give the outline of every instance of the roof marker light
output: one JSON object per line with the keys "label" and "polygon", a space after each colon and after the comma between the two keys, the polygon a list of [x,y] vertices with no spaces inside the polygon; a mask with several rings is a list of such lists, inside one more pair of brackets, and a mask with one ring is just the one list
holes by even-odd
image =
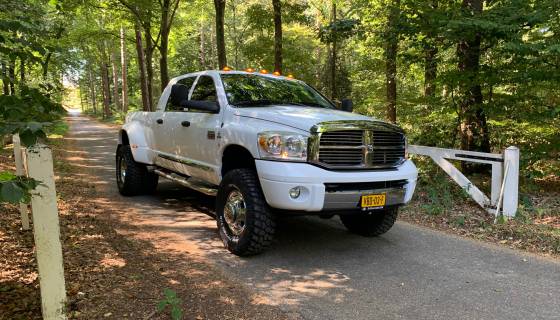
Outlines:
{"label": "roof marker light", "polygon": [[255,72],[255,69],[251,68],[246,68],[245,71],[248,72]]}
{"label": "roof marker light", "polygon": [[225,71],[230,71],[233,69],[231,67],[227,66],[225,66],[225,68],[224,66],[222,70]]}
{"label": "roof marker light", "polygon": [[268,74],[268,71],[266,69],[262,69],[261,68],[260,73],[264,74]]}
{"label": "roof marker light", "polygon": [[289,73],[287,76],[287,78],[294,79],[294,78],[293,74]]}
{"label": "roof marker light", "polygon": [[273,75],[278,76],[282,75],[281,74],[279,71],[275,71],[274,70]]}

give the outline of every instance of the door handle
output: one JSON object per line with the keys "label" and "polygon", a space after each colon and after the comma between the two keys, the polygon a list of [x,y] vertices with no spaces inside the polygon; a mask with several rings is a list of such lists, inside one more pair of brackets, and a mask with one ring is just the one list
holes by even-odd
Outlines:
{"label": "door handle", "polygon": [[188,121],[182,121],[181,124],[183,127],[189,127],[191,123]]}
{"label": "door handle", "polygon": [[159,124],[162,124],[163,123],[163,119],[158,119],[155,121]]}

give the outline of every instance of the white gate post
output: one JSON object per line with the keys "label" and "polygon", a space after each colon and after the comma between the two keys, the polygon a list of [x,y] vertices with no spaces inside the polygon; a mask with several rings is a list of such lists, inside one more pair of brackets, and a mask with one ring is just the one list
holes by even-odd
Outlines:
{"label": "white gate post", "polygon": [[[14,157],[16,165],[16,172],[17,176],[25,176],[22,155],[22,151],[20,139],[19,134],[13,134],[13,147]],[[29,221],[28,208],[27,204],[20,203],[20,213],[22,224],[22,230],[29,230]]]}
{"label": "white gate post", "polygon": [[509,146],[504,152],[504,168],[508,167],[508,173],[504,172],[505,178],[505,182],[503,198],[503,215],[507,217],[514,217],[516,213],[518,206],[518,194],[519,172],[519,149],[513,146]]}
{"label": "white gate post", "polygon": [[55,320],[66,319],[65,311],[66,301],[65,285],[59,222],[54,177],[52,155],[50,149],[44,145],[37,145],[26,149],[26,158],[29,177],[37,180],[41,183],[34,191],[31,199],[34,231],[34,236],[40,283],[43,320]]}

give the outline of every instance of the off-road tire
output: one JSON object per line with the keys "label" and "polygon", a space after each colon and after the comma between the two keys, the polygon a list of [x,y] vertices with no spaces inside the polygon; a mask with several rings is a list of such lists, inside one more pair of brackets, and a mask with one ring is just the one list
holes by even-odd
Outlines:
{"label": "off-road tire", "polygon": [[396,221],[398,214],[398,207],[384,209],[382,212],[375,212],[351,215],[340,215],[340,219],[343,224],[350,232],[367,237],[373,237],[381,235],[389,231]]}
{"label": "off-road tire", "polygon": [[[117,147],[116,160],[116,176],[119,193],[124,196],[132,196],[146,194],[150,194],[154,192],[158,183],[158,175],[152,172],[149,172],[146,165],[136,162],[134,159],[129,145],[120,145]],[[126,165],[126,175],[123,182],[121,175],[121,162],[124,161]]]}
{"label": "off-road tire", "polygon": [[[274,235],[276,226],[275,217],[267,204],[258,179],[256,172],[250,169],[235,169],[228,172],[223,178],[218,191],[216,202],[216,217],[219,233],[225,247],[232,253],[239,256],[246,256],[258,254],[270,246]],[[240,235],[236,236],[232,233],[227,224],[224,217],[224,209],[228,196],[233,190],[237,190],[241,192],[245,201],[246,213],[245,227]]]}

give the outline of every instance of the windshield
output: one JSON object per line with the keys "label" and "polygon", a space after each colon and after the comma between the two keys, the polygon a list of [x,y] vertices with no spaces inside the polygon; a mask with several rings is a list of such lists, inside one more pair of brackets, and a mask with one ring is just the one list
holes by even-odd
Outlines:
{"label": "windshield", "polygon": [[313,88],[299,81],[264,76],[252,74],[222,74],[221,77],[223,82],[224,88],[229,104],[239,107],[275,105],[283,104],[328,108],[334,109],[334,106],[325,98]]}

